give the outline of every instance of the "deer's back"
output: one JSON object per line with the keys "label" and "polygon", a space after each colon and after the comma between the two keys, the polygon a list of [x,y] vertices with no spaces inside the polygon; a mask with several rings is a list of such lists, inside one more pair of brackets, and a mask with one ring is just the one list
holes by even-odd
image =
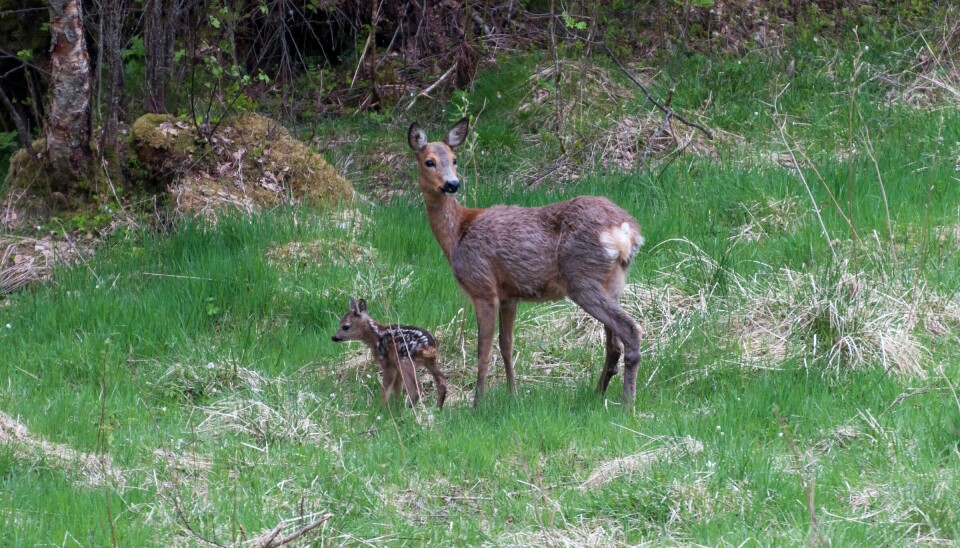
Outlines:
{"label": "deer's back", "polygon": [[395,354],[400,357],[407,357],[411,358],[436,356],[437,350],[437,343],[433,336],[427,331],[418,327],[402,325],[391,325],[386,327],[378,339],[374,349],[381,357],[386,358]]}
{"label": "deer's back", "polygon": [[622,266],[604,247],[600,237],[603,232],[626,223],[639,235],[639,228],[636,219],[604,197],[583,196],[566,201],[533,208],[510,206],[495,206],[482,210],[463,231],[451,255],[451,265],[458,280],[472,296],[478,292],[496,292],[498,296],[526,300],[551,300],[565,297],[572,283],[580,277],[622,271]]}

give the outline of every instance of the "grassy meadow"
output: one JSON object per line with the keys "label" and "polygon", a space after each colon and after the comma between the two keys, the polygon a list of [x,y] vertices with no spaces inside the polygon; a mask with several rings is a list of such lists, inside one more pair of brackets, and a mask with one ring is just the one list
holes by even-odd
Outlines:
{"label": "grassy meadow", "polygon": [[[899,545],[960,541],[960,187],[960,108],[949,87],[921,86],[913,55],[919,42],[910,36],[867,48],[813,43],[738,57],[670,57],[654,68],[633,67],[661,98],[675,82],[671,106],[717,133],[711,141],[675,121],[676,141],[668,150],[652,149],[647,165],[636,167],[661,118],[613,65],[581,64],[583,78],[567,80],[568,117],[557,128],[545,72],[553,60],[525,57],[506,60],[482,73],[473,90],[439,106],[422,99],[413,111],[434,139],[466,110],[476,115],[476,137],[461,149],[462,203],[538,205],[583,194],[606,195],[637,217],[647,239],[632,268],[622,302],[644,330],[636,412],[622,408],[618,376],[605,398],[592,393],[603,359],[602,328],[568,302],[520,305],[516,351],[519,397],[509,397],[497,355],[486,400],[473,409],[476,334],[472,308],[459,292],[424,215],[405,131],[414,114],[381,114],[324,122],[318,134],[340,138],[326,154],[362,191],[355,203],[221,216],[216,222],[183,219],[167,230],[136,229],[117,232],[95,254],[56,272],[49,283],[0,297],[0,528],[8,545],[250,545],[279,525],[284,536],[326,515],[325,523],[294,542],[322,545],[563,545],[684,544],[725,545]],[[421,407],[380,406],[376,371],[365,347],[330,341],[349,295],[366,298],[374,318],[422,326],[436,334],[452,389],[447,408],[438,413],[430,381]],[[948,83],[951,65],[924,68]]]}

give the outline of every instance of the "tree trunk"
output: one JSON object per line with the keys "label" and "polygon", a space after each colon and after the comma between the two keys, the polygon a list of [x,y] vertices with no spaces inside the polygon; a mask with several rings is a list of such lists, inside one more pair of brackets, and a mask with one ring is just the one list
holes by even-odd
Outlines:
{"label": "tree trunk", "polygon": [[152,113],[167,113],[167,92],[172,68],[175,38],[175,26],[179,10],[177,0],[147,0],[145,11],[145,24],[144,35],[146,50],[146,72],[147,86],[146,109]]}
{"label": "tree trunk", "polygon": [[50,102],[47,120],[46,137],[47,156],[50,166],[51,181],[58,181],[62,189],[70,187],[88,171],[91,155],[90,143],[91,133],[91,80],[90,65],[84,35],[80,0],[50,0],[51,61]]}
{"label": "tree trunk", "polygon": [[123,22],[127,4],[126,0],[109,0],[103,3],[103,33],[101,44],[107,76],[105,91],[105,107],[103,124],[102,147],[104,153],[116,148],[118,136],[120,98],[123,90],[123,70],[121,54],[123,39]]}
{"label": "tree trunk", "polygon": [[28,128],[26,124],[14,105],[2,88],[0,88],[0,100],[8,111],[8,113],[14,124],[22,144],[30,157],[35,160],[39,159],[37,152],[33,149]]}

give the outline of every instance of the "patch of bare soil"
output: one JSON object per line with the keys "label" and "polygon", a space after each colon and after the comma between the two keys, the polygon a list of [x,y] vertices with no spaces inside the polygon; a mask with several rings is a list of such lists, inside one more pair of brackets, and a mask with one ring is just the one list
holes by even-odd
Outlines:
{"label": "patch of bare soil", "polygon": [[117,489],[124,489],[126,482],[123,472],[112,464],[112,459],[107,455],[99,455],[78,451],[63,444],[58,444],[41,439],[31,434],[22,422],[0,411],[0,444],[13,446],[15,457],[20,459],[37,462],[42,461],[47,465],[60,468],[81,485],[89,487],[98,487],[106,483]]}

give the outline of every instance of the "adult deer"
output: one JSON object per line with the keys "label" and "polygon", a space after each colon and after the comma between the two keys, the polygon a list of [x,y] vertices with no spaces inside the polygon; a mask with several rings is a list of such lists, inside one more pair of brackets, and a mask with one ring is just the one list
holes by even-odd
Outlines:
{"label": "adult deer", "polygon": [[596,390],[602,394],[618,371],[620,356],[624,358],[623,398],[626,405],[635,402],[637,368],[639,360],[639,327],[618,303],[630,263],[643,240],[638,223],[632,216],[604,197],[582,196],[571,200],[534,208],[500,205],[479,209],[462,207],[454,197],[459,187],[454,150],[465,141],[469,129],[468,120],[464,118],[454,125],[441,142],[429,142],[424,131],[415,123],[409,127],[408,142],[418,161],[419,182],[431,228],[451,267],[459,286],[470,297],[475,309],[478,327],[478,373],[474,405],[483,397],[489,367],[496,316],[499,311],[499,344],[510,392],[517,395],[512,357],[514,324],[519,301],[548,301],[568,297],[605,326],[606,358]]}

